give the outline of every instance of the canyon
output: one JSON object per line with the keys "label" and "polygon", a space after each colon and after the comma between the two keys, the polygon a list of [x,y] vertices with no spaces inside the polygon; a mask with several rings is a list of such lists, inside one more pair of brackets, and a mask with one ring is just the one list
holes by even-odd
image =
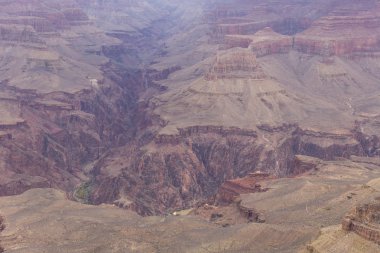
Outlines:
{"label": "canyon", "polygon": [[[8,252],[45,252],[62,246],[61,252],[161,252],[179,252],[228,252],[332,252],[348,252],[342,245],[351,245],[354,252],[362,246],[372,252],[379,250],[376,239],[359,229],[365,218],[354,212],[343,226],[339,225],[348,212],[377,198],[380,162],[380,2],[373,0],[354,1],[332,0],[303,1],[215,0],[209,1],[147,0],[111,1],[57,0],[0,0],[0,197],[0,216],[4,217],[5,229],[0,235],[0,245]],[[45,226],[35,226],[45,214],[50,213]],[[36,242],[43,242],[45,228],[51,232],[51,237],[37,247]],[[74,242],[78,237],[88,241],[80,245]],[[102,237],[101,229],[116,237]],[[60,226],[56,231],[50,231],[46,226]],[[64,234],[66,242],[60,242],[59,232]],[[97,228],[93,236],[88,234],[91,227]],[[12,210],[12,200],[21,206]],[[111,240],[112,250],[104,245]],[[34,214],[23,219],[22,213]]]}

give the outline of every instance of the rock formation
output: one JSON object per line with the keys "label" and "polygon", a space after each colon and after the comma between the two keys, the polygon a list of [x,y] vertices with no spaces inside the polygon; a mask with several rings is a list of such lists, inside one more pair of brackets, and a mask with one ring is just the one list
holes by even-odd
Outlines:
{"label": "rock formation", "polygon": [[28,26],[12,25],[0,25],[0,40],[6,42],[27,43],[41,43],[43,42],[32,28]]}
{"label": "rock formation", "polygon": [[379,50],[379,31],[377,28],[380,21],[379,10],[379,6],[378,5],[364,11],[354,11],[349,9],[346,11],[338,11],[313,23],[311,27],[299,35],[296,35],[294,45],[295,49],[305,53],[323,55],[336,55],[351,54],[355,52],[371,52]]}
{"label": "rock formation", "polygon": [[256,61],[256,57],[251,51],[237,48],[225,53],[218,54],[209,72],[205,76],[206,80],[230,79],[239,78],[260,78],[256,75],[259,66]]}
{"label": "rock formation", "polygon": [[[19,194],[31,188],[57,188],[66,193],[49,190],[53,196],[62,195],[79,202],[96,205],[109,204],[134,211],[141,215],[161,215],[201,206],[207,202],[218,205],[208,213],[224,227],[220,234],[228,231],[232,238],[239,229],[235,224],[245,224],[248,220],[267,223],[249,227],[241,225],[249,239],[247,244],[238,243],[240,252],[254,247],[259,242],[274,235],[278,252],[296,252],[290,245],[307,242],[317,234],[320,224],[330,226],[338,223],[346,211],[353,206],[353,199],[367,200],[373,193],[365,187],[355,187],[378,177],[380,146],[379,4],[373,0],[356,1],[332,0],[300,1],[217,0],[207,1],[143,0],[139,1],[29,0],[0,0],[0,195]],[[350,229],[362,226],[363,220],[350,220]],[[137,225],[132,227],[143,234],[150,233]],[[203,248],[205,241],[197,237],[194,241]],[[370,239],[374,237],[371,232],[358,232]],[[96,214],[103,206],[91,208]],[[273,246],[262,250],[273,253]],[[51,203],[41,189],[42,198]],[[86,208],[76,202],[77,209]],[[117,217],[124,210],[114,211]],[[290,230],[297,236],[288,236]],[[286,236],[287,245],[281,245]],[[130,232],[131,237],[141,234]]]}
{"label": "rock formation", "polygon": [[145,215],[165,213],[194,206],[225,190],[227,200],[241,191],[256,191],[255,186],[248,186],[239,180],[259,170],[275,178],[293,176],[318,169],[317,161],[347,158],[351,156],[379,156],[378,117],[379,104],[377,43],[378,4],[371,1],[354,2],[321,0],[305,3],[297,1],[211,1],[207,3],[195,1],[179,5],[177,1],[53,1],[7,1],[1,2],[0,34],[1,69],[0,116],[1,169],[5,176],[0,183],[1,195],[16,194],[33,187],[55,187],[67,191],[69,196],[92,204],[115,203]]}
{"label": "rock formation", "polygon": [[353,212],[349,214],[343,219],[342,224],[342,228],[347,231],[352,231],[365,238],[366,239],[374,242],[380,244],[380,205],[379,200],[375,201],[375,202],[358,206]]}
{"label": "rock formation", "polygon": [[240,179],[228,180],[221,185],[215,197],[215,202],[219,205],[228,204],[232,203],[242,194],[258,192],[263,192],[269,189],[261,188],[260,181],[263,180],[267,180],[271,178],[270,174],[266,173],[258,172],[248,174],[246,177]]}
{"label": "rock formation", "polygon": [[229,47],[239,47],[248,48],[256,54],[259,57],[267,55],[283,53],[288,53],[293,47],[293,38],[290,36],[284,35],[274,32],[271,27],[267,27],[257,32],[253,35],[230,35],[225,37],[225,44]]}

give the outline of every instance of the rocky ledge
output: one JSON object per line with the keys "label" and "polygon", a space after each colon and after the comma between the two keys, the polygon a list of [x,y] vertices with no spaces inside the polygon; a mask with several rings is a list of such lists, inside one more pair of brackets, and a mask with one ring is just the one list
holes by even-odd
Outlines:
{"label": "rocky ledge", "polygon": [[[260,15],[256,17],[247,16],[246,19],[235,19],[233,23],[231,20],[221,19],[216,33],[219,37],[223,37],[223,41],[224,47],[229,48],[235,47],[250,48],[254,51],[257,56],[264,56],[269,54],[286,53],[293,49],[302,53],[322,56],[343,55],[358,53],[365,53],[379,51],[380,33],[379,25],[380,23],[380,4],[363,3],[359,7],[353,4],[349,4],[345,6],[338,4],[331,13],[313,21],[304,19],[294,19],[291,23],[289,18],[274,17],[272,12],[272,21],[265,21],[265,18],[259,19]],[[293,34],[287,31],[288,29],[297,31]],[[279,26],[286,26],[280,30]],[[270,11],[266,14],[270,17]]]}
{"label": "rocky ledge", "polygon": [[338,55],[351,54],[355,52],[370,52],[379,50],[380,32],[378,28],[380,23],[380,16],[379,14],[380,6],[378,5],[370,9],[363,11],[341,11],[333,12],[331,15],[324,17],[313,23],[311,27],[298,35],[296,34],[294,46],[296,50],[306,53],[331,56],[329,55]]}
{"label": "rocky ledge", "polygon": [[27,43],[31,43],[40,44],[44,42],[41,39],[32,27],[12,24],[13,25],[7,25],[1,24],[0,27],[0,41],[6,42]]}
{"label": "rocky ledge", "polygon": [[343,230],[350,231],[354,232],[359,235],[366,239],[380,244],[380,198],[378,198],[373,202],[368,204],[364,204],[357,207],[349,214],[344,218],[342,222],[342,226]]}
{"label": "rocky ledge", "polygon": [[228,79],[243,78],[256,79],[263,78],[263,74],[256,60],[256,55],[250,50],[239,48],[235,48],[227,51],[223,51],[218,54],[215,59],[209,71],[205,76],[205,79],[209,81],[214,81],[220,79]]}
{"label": "rocky ledge", "polygon": [[248,48],[255,53],[256,56],[261,57],[267,55],[281,53],[287,53],[293,48],[293,44],[294,40],[291,36],[284,35],[274,32],[272,28],[267,27],[251,35],[229,35],[225,37],[225,43],[228,48],[235,47],[239,47]]}
{"label": "rocky ledge", "polygon": [[269,190],[260,186],[260,181],[264,180],[268,180],[274,177],[268,173],[258,171],[253,173],[249,173],[246,177],[230,180],[225,181],[220,187],[215,197],[214,201],[217,205],[221,205],[230,204],[237,200],[241,193],[242,194],[258,192],[264,192]]}

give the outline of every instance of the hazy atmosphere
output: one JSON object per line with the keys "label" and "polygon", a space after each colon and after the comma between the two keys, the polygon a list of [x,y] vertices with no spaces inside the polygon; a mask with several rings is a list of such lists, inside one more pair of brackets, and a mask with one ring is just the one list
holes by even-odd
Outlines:
{"label": "hazy atmosphere", "polygon": [[0,253],[248,253],[380,253],[380,1],[374,0],[106,0],[0,0]]}

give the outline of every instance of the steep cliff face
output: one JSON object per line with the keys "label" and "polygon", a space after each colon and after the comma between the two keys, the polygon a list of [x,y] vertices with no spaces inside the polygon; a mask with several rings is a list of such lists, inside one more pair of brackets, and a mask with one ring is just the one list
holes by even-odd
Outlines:
{"label": "steep cliff face", "polygon": [[[31,187],[57,187],[69,191],[83,179],[83,166],[97,159],[110,147],[114,147],[125,144],[133,134],[135,127],[130,124],[132,117],[131,113],[134,109],[134,100],[136,96],[132,91],[127,91],[130,85],[137,85],[132,81],[134,77],[130,76],[128,85],[120,86],[109,80],[109,87],[103,87],[91,92],[87,91],[73,95],[59,92],[44,95],[33,93],[28,96],[22,91],[11,92],[7,86],[3,86],[4,93],[9,92],[18,97],[16,112],[23,120],[12,124],[1,121],[2,131],[7,134],[1,140],[2,151],[5,158],[2,169],[9,173],[9,182],[5,181],[0,190],[2,195],[17,194]],[[129,100],[125,100],[125,96],[129,96]]]}
{"label": "steep cliff face", "polygon": [[[162,135],[143,148],[127,147],[119,149],[109,156],[100,160],[95,166],[91,174],[95,176],[90,183],[93,192],[89,200],[94,203],[111,202],[121,203],[124,196],[128,196],[129,203],[122,206],[136,211],[144,215],[158,214],[179,209],[186,209],[198,202],[210,198],[216,194],[221,185],[218,197],[220,204],[236,196],[229,190],[234,189],[235,181],[230,181],[233,186],[229,187],[228,180],[244,177],[258,170],[265,172],[274,177],[294,176],[315,169],[312,162],[310,166],[305,160],[295,158],[295,154],[301,154],[331,160],[337,157],[346,157],[365,154],[361,145],[352,135],[335,135],[306,131],[294,127],[287,130],[268,129],[258,132],[239,129],[226,129],[208,126],[185,129],[180,129],[178,135]],[[235,193],[253,192],[263,190],[254,186],[242,187],[237,182],[238,188]],[[269,137],[273,146],[269,148],[264,136],[269,133],[278,139]]]}

